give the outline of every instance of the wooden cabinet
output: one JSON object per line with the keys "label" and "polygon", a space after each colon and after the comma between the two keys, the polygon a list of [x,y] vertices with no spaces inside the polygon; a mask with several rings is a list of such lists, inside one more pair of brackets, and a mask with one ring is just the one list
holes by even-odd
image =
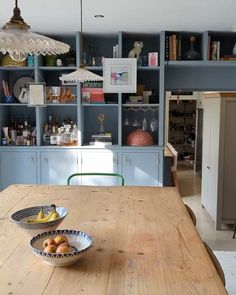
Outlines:
{"label": "wooden cabinet", "polygon": [[125,180],[125,185],[146,186],[160,186],[159,179],[159,162],[160,164],[159,158],[160,156],[158,152],[126,152],[122,154],[122,166],[121,168],[122,174]]}
{"label": "wooden cabinet", "polygon": [[203,124],[203,151],[202,174],[202,203],[208,212],[216,223],[216,228],[220,229],[223,224],[235,223],[236,213],[235,211],[236,205],[235,193],[236,189],[236,156],[235,158],[236,142],[235,126],[236,122],[236,93],[217,93],[205,93]]}
{"label": "wooden cabinet", "polygon": [[[116,152],[108,151],[82,151],[81,156],[82,169],[82,173],[117,173],[118,171],[118,156]],[[119,185],[118,181],[116,177],[96,176],[85,176],[81,177],[81,183],[84,185]]]}
{"label": "wooden cabinet", "polygon": [[[55,184],[66,185],[68,177],[72,174],[80,171],[78,164],[78,151],[47,151],[45,152],[41,152],[40,157],[41,184]],[[71,184],[77,184],[78,182],[75,177],[71,182]]]}
{"label": "wooden cabinet", "polygon": [[6,152],[1,152],[0,161],[1,165],[0,174],[1,175],[2,189],[3,189],[12,184],[37,184],[37,163],[36,152],[30,151],[24,151],[20,152],[12,151],[8,151]]}

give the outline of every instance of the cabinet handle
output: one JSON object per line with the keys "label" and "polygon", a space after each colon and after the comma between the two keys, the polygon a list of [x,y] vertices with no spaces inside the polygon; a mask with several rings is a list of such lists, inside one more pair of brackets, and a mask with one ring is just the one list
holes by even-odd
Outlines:
{"label": "cabinet handle", "polygon": [[207,169],[210,169],[209,165],[208,167],[207,165]]}
{"label": "cabinet handle", "polygon": [[128,159],[128,157],[125,157],[125,163],[127,164],[131,164],[131,160]]}
{"label": "cabinet handle", "polygon": [[44,157],[44,160],[47,164],[48,162],[48,158],[46,157]]}

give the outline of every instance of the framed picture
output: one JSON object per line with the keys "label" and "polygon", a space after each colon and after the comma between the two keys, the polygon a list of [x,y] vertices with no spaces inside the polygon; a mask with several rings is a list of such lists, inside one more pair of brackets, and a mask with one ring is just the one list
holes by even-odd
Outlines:
{"label": "framed picture", "polygon": [[152,67],[153,65],[154,67],[158,66],[158,52],[152,52],[148,53],[148,66]]}
{"label": "framed picture", "polygon": [[137,58],[104,58],[103,67],[103,75],[104,79],[103,84],[103,93],[136,93],[137,87]]}
{"label": "framed picture", "polygon": [[42,82],[43,83],[28,83],[28,106],[43,106],[45,105],[46,97],[46,84]]}

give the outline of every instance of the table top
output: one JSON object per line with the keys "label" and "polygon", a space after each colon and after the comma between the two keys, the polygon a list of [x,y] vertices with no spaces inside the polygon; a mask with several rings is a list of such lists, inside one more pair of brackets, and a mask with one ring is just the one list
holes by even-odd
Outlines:
{"label": "table top", "polygon": [[[0,193],[0,294],[7,294],[62,294],[94,294],[98,295],[111,294],[159,294],[163,295],[168,294],[201,294],[214,295],[227,293],[206,251],[199,235],[192,223],[177,190],[173,188],[143,187],[108,187],[74,186],[49,186],[13,185]],[[30,237],[10,219],[11,214],[20,209],[32,206],[48,204],[53,204],[66,207],[69,213],[61,225],[60,229],[76,229],[89,233],[94,239],[93,247],[75,264],[67,267],[55,267],[49,266],[33,254],[29,246]]]}

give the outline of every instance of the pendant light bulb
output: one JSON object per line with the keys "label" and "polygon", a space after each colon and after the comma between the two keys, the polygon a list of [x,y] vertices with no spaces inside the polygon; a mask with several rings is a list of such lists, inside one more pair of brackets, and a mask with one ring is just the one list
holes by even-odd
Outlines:
{"label": "pendant light bulb", "polygon": [[15,0],[15,7],[13,10],[13,15],[9,22],[5,24],[0,32],[0,51],[4,54],[8,53],[13,60],[18,62],[23,61],[27,58],[28,54],[33,55],[50,55],[63,54],[69,52],[70,46],[62,42],[57,41],[53,39],[30,31],[30,27],[24,20],[21,16],[20,10],[18,6],[18,0]]}
{"label": "pendant light bulb", "polygon": [[28,56],[29,55],[25,53],[15,52],[11,52],[13,53],[9,53],[9,55],[13,60],[17,62],[21,62],[26,60]]}

